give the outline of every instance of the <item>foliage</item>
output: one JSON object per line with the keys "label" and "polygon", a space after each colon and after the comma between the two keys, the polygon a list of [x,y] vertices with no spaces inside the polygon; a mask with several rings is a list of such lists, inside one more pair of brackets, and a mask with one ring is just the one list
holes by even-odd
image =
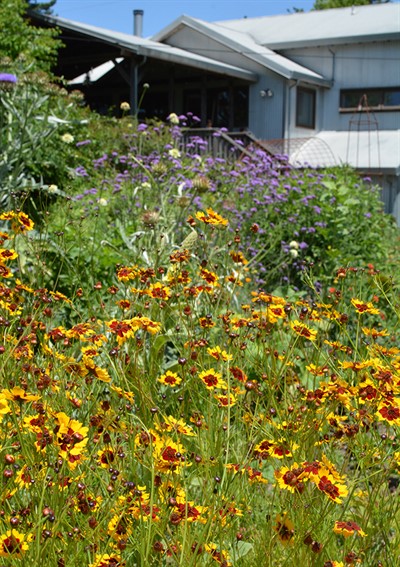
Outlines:
{"label": "foliage", "polygon": [[314,10],[320,10],[337,8],[357,6],[358,5],[362,5],[377,4],[386,3],[391,0],[315,0],[313,7]]}
{"label": "foliage", "polygon": [[32,206],[35,200],[37,208],[40,208],[40,192],[46,192],[49,185],[64,184],[68,178],[68,171],[72,171],[74,155],[66,146],[73,140],[75,135],[84,133],[88,121],[89,111],[80,107],[81,98],[51,83],[44,73],[21,72],[15,83],[0,82],[0,203],[4,206],[21,206],[21,202],[25,201],[25,207]]}
{"label": "foliage", "polygon": [[12,62],[19,79],[0,89],[2,208],[0,214],[0,432],[2,443],[0,526],[0,556],[9,567],[47,564],[59,567],[204,566],[240,567],[309,565],[322,567],[383,564],[396,567],[400,538],[399,478],[400,474],[399,326],[399,275],[398,234],[391,217],[382,214],[378,191],[348,168],[325,171],[292,169],[284,158],[277,160],[253,148],[253,157],[226,160],[210,158],[206,141],[197,136],[183,142],[184,116],[165,123],[138,124],[136,117],[102,118],[85,110],[79,97],[51,84],[46,75],[28,72]]}
{"label": "foliage", "polygon": [[[1,214],[2,230],[0,302],[1,357],[0,430],[3,441],[3,473],[1,477],[0,554],[9,566],[46,563],[66,567],[79,564],[96,567],[133,565],[207,567],[217,564],[236,567],[312,565],[320,567],[383,563],[388,567],[398,565],[400,510],[399,488],[400,452],[398,433],[400,422],[398,323],[400,304],[390,301],[377,271],[341,267],[328,297],[320,295],[294,301],[259,289],[240,251],[240,240],[220,211],[197,209],[195,238],[189,222],[180,228],[185,239],[178,248],[169,240],[160,255],[159,236],[129,263],[119,264],[109,286],[97,282],[91,290],[76,289],[69,296],[37,286],[26,285],[23,259],[36,227],[24,213],[13,211]],[[166,157],[161,163],[172,168]]]}
{"label": "foliage", "polygon": [[55,4],[56,4],[56,0],[50,0],[46,2],[39,2],[32,0],[28,0],[29,8],[30,10],[45,13],[47,14],[52,13],[52,9]]}
{"label": "foliage", "polygon": [[58,49],[62,44],[57,38],[59,32],[55,29],[50,28],[46,29],[32,25],[26,15],[28,4],[25,0],[3,0],[0,4],[0,28],[4,31],[0,35],[0,60],[7,58],[10,62],[11,70],[18,70],[21,64],[32,71],[41,71],[50,72],[52,66],[56,59]]}
{"label": "foliage", "polygon": [[[196,136],[184,148],[181,128],[160,123],[137,125],[131,118],[120,121],[99,119],[90,124],[92,137],[85,139],[77,139],[66,149],[74,151],[76,167],[73,174],[60,186],[73,201],[58,202],[48,229],[49,240],[40,240],[36,253],[47,259],[42,285],[54,285],[55,280],[65,291],[72,288],[87,264],[91,266],[87,283],[90,287],[99,280],[109,285],[114,260],[125,262],[147,255],[156,247],[160,264],[166,261],[169,248],[181,246],[189,222],[194,230],[199,230],[196,213],[209,207],[219,210],[230,219],[231,238],[238,242],[239,251],[246,259],[248,268],[259,286],[271,290],[306,292],[308,288],[303,283],[304,274],[312,268],[313,279],[312,286],[318,288],[330,281],[332,273],[343,265],[366,267],[369,263],[377,269],[385,269],[396,243],[398,232],[391,217],[382,213],[379,192],[367,179],[363,181],[349,168],[339,168],[328,171],[292,169],[284,159],[275,160],[263,152],[254,150],[254,158],[244,157],[240,160],[213,159],[207,155],[207,142]],[[58,244],[62,232],[63,262],[61,262]],[[102,145],[107,151],[97,152]]]}

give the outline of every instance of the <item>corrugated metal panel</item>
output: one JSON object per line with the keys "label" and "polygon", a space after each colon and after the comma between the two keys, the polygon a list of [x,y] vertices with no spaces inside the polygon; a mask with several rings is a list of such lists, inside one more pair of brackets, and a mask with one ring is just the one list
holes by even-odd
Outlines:
{"label": "corrugated metal panel", "polygon": [[249,18],[238,20],[231,20],[216,22],[218,26],[248,34],[258,43],[274,49],[310,45],[326,45],[340,43],[353,43],[367,40],[394,39],[400,36],[400,5],[396,3],[386,3],[380,5],[352,6],[344,8],[253,18]]}
{"label": "corrugated metal panel", "polygon": [[[340,102],[340,89],[347,89],[373,88],[382,87],[400,87],[400,41],[393,41],[354,45],[335,46],[316,48],[299,48],[291,50],[285,50],[284,54],[307,66],[312,67],[320,74],[332,79],[332,88],[321,90],[321,97],[317,109],[319,122],[318,129],[333,130],[348,130],[352,114],[339,112]],[[375,112],[374,116],[377,121],[379,130],[400,129],[400,113],[397,109],[389,112]]]}
{"label": "corrugated metal panel", "polygon": [[[294,79],[303,80],[329,87],[329,82],[324,77],[305,67],[272,51],[267,47],[259,45],[250,35],[243,33],[226,29],[219,26],[186,16],[182,16],[171,26],[153,37],[157,40],[165,41],[172,45],[178,45],[184,49],[201,53],[206,53],[223,60],[230,56],[229,51],[236,54],[244,63],[247,69],[252,62],[256,62],[266,69],[271,70],[288,79]],[[203,46],[199,41],[198,36],[204,36]]]}
{"label": "corrugated metal panel", "polygon": [[381,187],[381,199],[383,203],[385,212],[394,216],[397,225],[400,227],[400,177],[392,175],[370,175],[371,181],[372,183]]}
{"label": "corrugated metal panel", "polygon": [[172,43],[169,44],[184,50],[190,50],[190,52],[199,54],[199,55],[212,57],[222,62],[240,67],[243,67],[255,73],[262,73],[265,69],[262,65],[249,59],[240,53],[229,48],[212,38],[198,31],[184,25],[171,37],[167,40]]}
{"label": "corrugated metal panel", "polygon": [[393,214],[397,224],[400,228],[400,177],[389,176],[384,180],[382,192],[384,199],[386,198],[389,202],[386,211]]}

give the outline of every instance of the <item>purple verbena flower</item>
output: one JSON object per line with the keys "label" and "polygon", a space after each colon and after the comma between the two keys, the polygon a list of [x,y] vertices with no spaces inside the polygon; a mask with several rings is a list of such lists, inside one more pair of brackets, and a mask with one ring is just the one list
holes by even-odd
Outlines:
{"label": "purple verbena flower", "polygon": [[76,143],[76,147],[79,147],[87,145],[91,143],[91,140],[87,139],[88,140],[84,140]]}
{"label": "purple verbena flower", "polygon": [[0,82],[7,83],[11,83],[15,84],[18,80],[16,76],[16,75],[8,73],[0,73]]}

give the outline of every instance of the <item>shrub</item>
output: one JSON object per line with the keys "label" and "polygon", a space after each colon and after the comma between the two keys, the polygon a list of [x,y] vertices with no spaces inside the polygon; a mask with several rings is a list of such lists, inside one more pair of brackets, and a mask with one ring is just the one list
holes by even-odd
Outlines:
{"label": "shrub", "polygon": [[[96,126],[103,124],[103,137],[109,124],[114,135],[107,138],[116,144],[92,159],[96,143],[78,139],[74,152],[76,162],[81,161],[65,190],[72,199],[68,206],[68,224],[58,202],[58,220],[48,229],[63,233],[63,241],[69,254],[91,264],[91,283],[109,277],[114,253],[124,262],[149,252],[152,246],[160,250],[160,263],[164,261],[162,254],[169,247],[179,246],[184,237],[187,222],[201,208],[211,207],[222,212],[229,219],[232,238],[240,239],[239,250],[247,259],[249,269],[256,279],[257,285],[269,290],[279,290],[283,293],[308,291],[310,286],[321,290],[339,267],[348,265],[362,267],[372,264],[375,269],[384,269],[395,249],[398,232],[391,217],[382,213],[378,190],[366,181],[362,181],[349,168],[338,168],[330,171],[300,170],[289,167],[285,161],[273,159],[264,152],[256,152],[254,157],[229,161],[208,157],[206,143],[198,137],[184,150],[181,144],[181,129],[176,125],[169,127],[161,123],[136,125],[134,119],[123,119],[119,137],[116,120],[95,122]],[[304,285],[304,273],[312,273],[313,280],[308,287]],[[67,273],[59,273],[59,277],[68,279],[71,274],[69,267]]]}

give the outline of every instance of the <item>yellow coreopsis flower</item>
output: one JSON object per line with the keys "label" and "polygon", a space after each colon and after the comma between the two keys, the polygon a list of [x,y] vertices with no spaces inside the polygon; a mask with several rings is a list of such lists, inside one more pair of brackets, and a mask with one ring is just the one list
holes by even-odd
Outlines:
{"label": "yellow coreopsis flower", "polygon": [[361,314],[365,313],[374,314],[379,314],[380,312],[373,304],[372,302],[365,302],[361,300],[355,298],[351,298],[351,303],[357,312],[357,313]]}
{"label": "yellow coreopsis flower", "polygon": [[213,210],[212,208],[207,208],[205,213],[199,210],[195,215],[197,219],[205,223],[205,224],[209,224],[215,226],[228,226],[228,220],[224,218]]}
{"label": "yellow coreopsis flower", "polygon": [[193,430],[191,426],[187,425],[182,419],[177,419],[172,416],[166,416],[163,421],[164,422],[160,425],[160,429],[170,432],[174,432],[188,436],[194,436],[196,435]]}
{"label": "yellow coreopsis flower", "polygon": [[342,498],[347,496],[348,492],[347,487],[343,484],[338,483],[334,477],[329,474],[321,476],[316,484],[319,490],[328,496],[328,498],[337,503],[342,503]]}
{"label": "yellow coreopsis flower", "polygon": [[337,534],[342,535],[347,538],[355,534],[365,538],[367,534],[366,534],[361,528],[358,524],[352,521],[336,521],[333,530]]}
{"label": "yellow coreopsis flower", "polygon": [[233,356],[232,355],[227,353],[225,350],[220,350],[222,349],[218,346],[211,348],[210,346],[207,350],[208,354],[217,360],[228,361],[232,360]]}
{"label": "yellow coreopsis flower", "polygon": [[28,402],[35,401],[39,400],[41,396],[34,394],[30,394],[20,387],[16,386],[10,390],[8,389],[3,389],[1,392],[2,396],[7,400],[21,402]]}
{"label": "yellow coreopsis flower", "polygon": [[15,558],[20,560],[29,548],[28,542],[29,542],[31,538],[22,533],[21,533],[14,529],[10,530],[7,530],[6,533],[0,536],[0,557],[5,557],[11,559]]}
{"label": "yellow coreopsis flower", "polygon": [[6,249],[0,248],[0,264],[4,264],[7,261],[16,259],[18,257],[18,253],[15,250],[11,249]]}
{"label": "yellow coreopsis flower", "polygon": [[169,438],[161,437],[163,438],[156,439],[153,443],[153,451],[155,463],[155,469],[160,472],[177,471],[183,466],[187,465],[184,455],[185,451],[183,446],[179,443],[175,442]]}
{"label": "yellow coreopsis flower", "polygon": [[210,370],[205,370],[200,373],[199,377],[208,389],[212,390],[216,388],[225,389],[227,388],[227,384],[222,378],[222,374],[218,372],[213,369],[208,369]]}
{"label": "yellow coreopsis flower", "polygon": [[276,516],[276,523],[273,529],[278,535],[278,537],[282,544],[286,545],[293,544],[294,534],[294,525],[292,521],[288,517],[287,513],[285,512]]}
{"label": "yellow coreopsis flower", "polygon": [[114,553],[112,554],[96,554],[95,558],[93,563],[89,564],[89,567],[124,567],[127,563],[118,555]]}
{"label": "yellow coreopsis flower", "polygon": [[0,395],[0,422],[3,420],[4,416],[5,415],[11,412],[11,409],[9,405],[8,404],[7,399]]}
{"label": "yellow coreopsis flower", "polygon": [[180,384],[182,380],[178,375],[177,373],[168,370],[162,375],[158,378],[158,381],[163,384],[173,387],[178,385]]}
{"label": "yellow coreopsis flower", "polygon": [[310,328],[308,326],[301,322],[297,320],[291,322],[290,325],[292,329],[296,334],[309,340],[312,341],[316,340],[317,335],[317,331]]}
{"label": "yellow coreopsis flower", "polygon": [[146,294],[153,298],[158,299],[167,300],[171,297],[172,293],[172,290],[167,286],[166,286],[159,282],[150,285],[148,289],[144,291]]}

